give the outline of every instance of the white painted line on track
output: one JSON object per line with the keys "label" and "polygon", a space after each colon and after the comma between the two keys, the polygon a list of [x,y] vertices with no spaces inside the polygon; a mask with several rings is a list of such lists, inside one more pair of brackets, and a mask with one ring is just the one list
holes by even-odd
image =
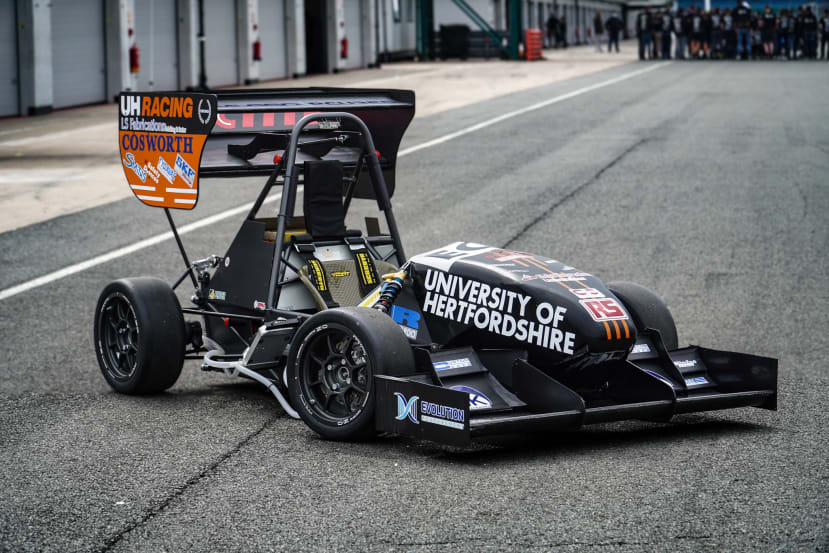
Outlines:
{"label": "white painted line on track", "polygon": [[488,120],[459,130],[405,149],[398,152],[398,157],[400,157],[447,142],[454,139],[499,123],[505,120],[544,108],[549,106],[592,91],[618,83],[623,81],[649,72],[667,65],[672,62],[661,63],[611,79],[572,91],[526,107],[503,114]]}
{"label": "white painted line on track", "polygon": [[56,182],[64,182],[82,180],[90,178],[85,174],[62,176],[55,174],[50,175],[46,175],[29,177],[4,177],[6,176],[0,177],[0,184],[32,184]]}
{"label": "white painted line on track", "polygon": [[[670,64],[671,62],[653,64],[646,68],[575,90],[523,108],[506,113],[488,120],[399,151],[398,158],[406,156],[418,151],[432,147],[498,123],[502,121],[534,111],[601,88],[641,75]],[[0,291],[0,300],[8,298],[133,253],[173,238],[172,232],[168,231],[81,262],[69,266]],[[254,203],[249,203],[207,217],[203,219],[183,226],[178,229],[179,234],[183,235],[233,216],[250,210]],[[281,192],[266,199],[264,203],[271,203],[281,198]],[[105,125],[97,125],[89,128],[100,127]]]}
{"label": "white painted line on track", "polygon": [[16,133],[23,132],[27,130],[29,130],[33,127],[21,127],[19,128],[0,131],[0,135],[14,134]]}
{"label": "white painted line on track", "polygon": [[82,132],[116,127],[116,124],[110,123],[103,123],[92,125],[54,133],[19,139],[0,142],[0,147],[13,147],[26,145],[39,142],[51,141],[62,138],[73,137],[77,140],[78,133]]}
{"label": "white painted line on track", "polygon": [[[7,298],[61,279],[141,250],[173,238],[173,231],[167,231],[124,247],[119,248],[76,264],[71,265],[18,285],[0,291],[0,301]],[[178,228],[179,235],[184,235],[236,215],[249,211],[254,204],[252,202],[213,215]],[[281,198],[281,192],[266,199],[264,203],[272,203]]]}

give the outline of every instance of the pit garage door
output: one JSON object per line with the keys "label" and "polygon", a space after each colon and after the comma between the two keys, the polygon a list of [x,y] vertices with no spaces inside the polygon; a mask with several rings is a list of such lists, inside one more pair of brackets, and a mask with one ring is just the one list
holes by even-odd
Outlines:
{"label": "pit garage door", "polygon": [[[346,68],[357,68],[362,67],[363,63],[362,54],[362,25],[363,19],[360,6],[364,3],[359,0],[352,0],[350,1],[345,1],[344,17],[346,36],[348,43],[348,56],[346,60]],[[338,55],[340,55],[338,44]]]}
{"label": "pit garage door", "polygon": [[238,63],[237,52],[236,11],[235,0],[204,0],[206,45],[205,43],[207,80],[210,87],[238,84]]}
{"label": "pit garage door", "polygon": [[104,6],[102,0],[52,0],[51,17],[53,80],[53,104],[55,108],[106,101],[105,63]]}
{"label": "pit garage door", "polygon": [[262,60],[260,66],[260,79],[264,80],[282,78],[287,76],[285,32],[285,13],[283,0],[259,0],[259,36],[262,43]]}
{"label": "pit garage door", "polygon": [[176,90],[178,86],[177,25],[175,0],[140,0],[135,2],[135,19],[136,41],[140,54],[140,71],[138,75],[137,90]]}
{"label": "pit garage door", "polygon": [[19,112],[17,48],[15,2],[7,0],[0,2],[0,116],[17,115]]}

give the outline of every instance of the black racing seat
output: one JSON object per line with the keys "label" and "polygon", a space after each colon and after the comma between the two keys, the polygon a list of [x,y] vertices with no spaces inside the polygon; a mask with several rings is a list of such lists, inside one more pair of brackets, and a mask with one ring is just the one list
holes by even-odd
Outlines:
{"label": "black racing seat", "polygon": [[[303,208],[307,234],[291,236],[292,246],[306,262],[299,272],[299,277],[311,293],[319,310],[332,307],[358,305],[368,292],[379,284],[379,275],[397,271],[396,266],[371,257],[359,230],[347,231],[345,224],[345,210],[343,202],[344,168],[340,161],[305,161],[304,166],[304,185]],[[323,241],[330,245],[331,241],[339,241],[351,251],[352,259],[327,260],[317,259],[314,254],[318,243]]]}
{"label": "black racing seat", "polygon": [[346,235],[345,218],[345,210],[343,202],[343,193],[344,169],[341,161],[305,161],[304,166],[304,186],[303,209],[308,233],[316,240],[342,238]]}

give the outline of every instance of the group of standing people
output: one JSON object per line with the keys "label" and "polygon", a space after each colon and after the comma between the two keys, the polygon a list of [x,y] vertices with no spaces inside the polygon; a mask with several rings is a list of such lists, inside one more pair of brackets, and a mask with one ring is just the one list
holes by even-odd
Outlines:
{"label": "group of standing people", "polygon": [[562,47],[566,49],[568,45],[567,38],[567,21],[565,15],[559,16],[553,12],[546,21],[546,27],[547,35],[550,46],[557,48]]}
{"label": "group of standing people", "polygon": [[601,12],[597,11],[594,16],[592,27],[588,27],[588,41],[594,43],[597,52],[602,52],[602,38],[606,30],[608,38],[608,53],[612,52],[614,47],[616,52],[619,53],[619,38],[624,28],[624,24],[618,13],[614,13],[604,22],[602,18]]}
{"label": "group of standing people", "polygon": [[716,8],[709,12],[691,6],[687,12],[682,9],[673,14],[667,11],[652,11],[647,8],[637,16],[636,25],[640,59],[671,59],[672,53],[676,59],[762,59],[788,58],[829,59],[827,49],[829,45],[829,9],[820,18],[811,11],[811,6],[800,7],[796,10],[783,9],[776,13],[767,5],[762,12],[755,12],[744,2],[738,1],[733,10]]}
{"label": "group of standing people", "polygon": [[[606,21],[602,20],[601,13],[597,11],[594,18],[593,26],[587,28],[587,41],[596,45],[597,51],[601,52],[602,37],[606,29],[608,38],[608,52],[615,46],[615,51],[619,53],[619,40],[624,28],[624,24],[618,13],[612,14]],[[557,48],[562,47],[567,49],[567,20],[565,15],[558,16],[553,12],[546,21],[547,36],[551,47]],[[577,28],[576,33],[576,39],[579,40]]]}

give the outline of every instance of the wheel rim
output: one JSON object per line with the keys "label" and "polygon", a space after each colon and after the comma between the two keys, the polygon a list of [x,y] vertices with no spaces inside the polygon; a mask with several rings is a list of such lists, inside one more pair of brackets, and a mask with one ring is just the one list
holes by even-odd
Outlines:
{"label": "wheel rim", "polygon": [[309,407],[317,417],[334,424],[341,425],[352,420],[361,413],[367,402],[371,388],[371,366],[364,347],[359,338],[347,328],[329,323],[326,328],[318,332],[309,342],[302,357],[300,369],[300,384],[303,394],[309,399]]}
{"label": "wheel rim", "polygon": [[127,298],[119,293],[112,293],[104,302],[100,312],[98,325],[99,345],[100,353],[109,376],[117,381],[125,381],[132,377],[137,366],[139,337],[140,333],[136,316],[133,307]]}

